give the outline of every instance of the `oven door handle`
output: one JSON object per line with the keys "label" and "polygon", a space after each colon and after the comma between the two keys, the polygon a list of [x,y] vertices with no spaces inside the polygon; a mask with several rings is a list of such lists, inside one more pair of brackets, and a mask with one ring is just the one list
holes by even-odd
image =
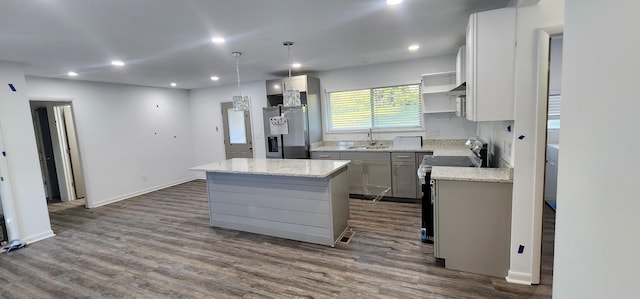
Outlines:
{"label": "oven door handle", "polygon": [[435,180],[430,180],[430,184],[431,200],[431,204],[434,204],[436,195],[436,191]]}

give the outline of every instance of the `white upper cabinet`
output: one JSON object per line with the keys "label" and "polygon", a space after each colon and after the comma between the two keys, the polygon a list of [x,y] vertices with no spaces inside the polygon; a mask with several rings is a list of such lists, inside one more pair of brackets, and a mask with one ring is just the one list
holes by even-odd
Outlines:
{"label": "white upper cabinet", "polygon": [[466,44],[466,115],[467,119],[474,121],[514,120],[514,84],[516,12],[514,8],[504,8],[472,14],[467,27]]}

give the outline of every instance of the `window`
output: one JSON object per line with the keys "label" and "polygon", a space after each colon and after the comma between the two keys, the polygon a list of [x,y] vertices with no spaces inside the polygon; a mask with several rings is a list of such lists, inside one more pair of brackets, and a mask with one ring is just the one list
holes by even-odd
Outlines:
{"label": "window", "polygon": [[420,101],[420,84],[407,85],[336,92],[330,92],[328,99],[328,115],[329,131],[343,131],[373,128],[384,129],[421,128],[422,124],[422,115]]}
{"label": "window", "polygon": [[560,113],[561,95],[550,95],[548,98],[548,120],[547,129],[560,129]]}

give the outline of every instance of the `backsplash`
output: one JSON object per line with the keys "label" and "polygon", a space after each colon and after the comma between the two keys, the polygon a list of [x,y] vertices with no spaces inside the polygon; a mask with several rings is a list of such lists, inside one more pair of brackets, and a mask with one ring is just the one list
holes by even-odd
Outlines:
{"label": "backsplash", "polygon": [[501,159],[502,160],[510,165],[513,165],[513,160],[512,156],[513,148],[513,133],[515,129],[513,121],[493,121],[489,122],[478,122],[478,126],[477,135],[489,144],[490,165],[493,167],[498,167]]}

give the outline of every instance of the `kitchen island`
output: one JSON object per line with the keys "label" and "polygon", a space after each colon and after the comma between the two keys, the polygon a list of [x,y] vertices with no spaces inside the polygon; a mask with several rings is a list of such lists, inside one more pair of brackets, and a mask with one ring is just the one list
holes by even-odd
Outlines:
{"label": "kitchen island", "polygon": [[193,170],[206,172],[209,199],[210,219],[211,226],[251,232],[329,246],[333,246],[346,229],[349,215],[348,200],[349,196],[347,170],[348,161],[340,160],[268,159],[234,158],[229,160],[211,163],[191,168]]}

